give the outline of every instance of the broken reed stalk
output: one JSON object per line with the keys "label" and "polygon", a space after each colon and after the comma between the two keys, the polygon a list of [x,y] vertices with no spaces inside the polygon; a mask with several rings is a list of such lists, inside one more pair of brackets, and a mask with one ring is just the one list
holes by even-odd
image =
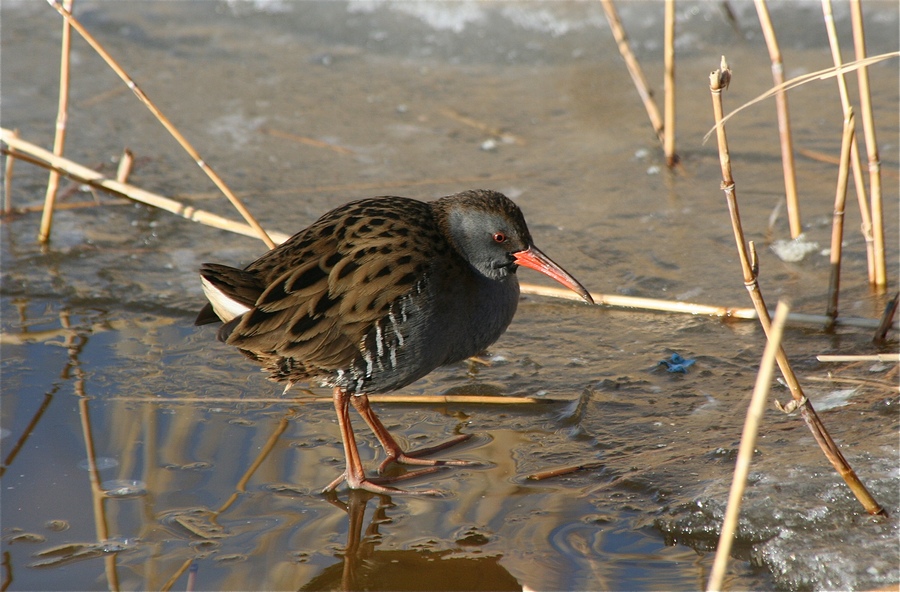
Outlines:
{"label": "broken reed stalk", "polygon": [[764,351],[750,403],[746,415],[728,500],[713,565],[707,587],[707,591],[721,590],[736,529],[743,495],[746,485],[760,424],[768,397],[774,371],[776,353],[781,346],[783,332],[789,309],[788,305],[780,301],[777,307],[770,334]]}
{"label": "broken reed stalk", "polygon": [[826,331],[833,331],[838,314],[840,274],[845,206],[851,155],[850,149],[854,136],[854,114],[851,107],[845,118],[841,149],[841,157],[834,205],[830,257],[830,275],[826,315],[829,319],[825,326]]}
{"label": "broken reed stalk", "polygon": [[[58,107],[56,126],[53,149],[53,154],[59,156],[63,155],[66,135],[69,91],[71,40],[71,27],[68,21],[64,21],[62,31]],[[48,180],[43,211],[38,238],[39,242],[48,243],[52,226],[52,221],[59,183],[60,174],[51,169]],[[64,8],[67,12],[71,12],[74,0],[64,0]]]}
{"label": "broken reed stalk", "polygon": [[[778,121],[786,201],[791,237],[795,239],[802,233],[802,228],[796,182],[794,156],[787,93],[783,91],[775,95],[777,119]],[[775,86],[781,85],[785,82],[783,64],[780,48],[774,31],[765,0],[755,0],[756,8],[772,64],[771,68]]]}
{"label": "broken reed stalk", "polygon": [[150,111],[228,199],[258,236],[269,248],[273,248],[276,244],[240,200],[230,189],[223,180],[202,158],[193,146],[137,85],[136,83],[93,36],[83,27],[79,21],[56,0],[48,0],[51,4],[91,46],[106,62],[135,95]]}
{"label": "broken reed stalk", "polygon": [[[756,308],[760,323],[768,338],[771,332],[771,320],[758,284],[758,263],[754,242],[745,243],[738,207],[735,184],[732,174],[725,127],[722,123],[723,111],[721,92],[728,86],[732,74],[723,56],[721,67],[710,74],[710,84],[722,177],[722,184],[731,220],[745,285]],[[826,456],[869,514],[885,514],[884,510],[874,499],[850,466],[820,420],[812,405],[805,396],[783,348],[778,347],[776,358],[781,372],[796,404],[800,407],[802,417]]]}
{"label": "broken reed stalk", "polygon": [[[17,158],[41,166],[45,166],[63,173],[81,183],[87,184],[172,213],[196,222],[209,226],[226,230],[251,237],[258,237],[256,230],[248,225],[233,221],[203,210],[197,209],[172,199],[149,192],[129,184],[104,177],[101,173],[62,157],[58,157],[46,150],[14,136],[9,129],[0,128],[0,140],[11,148],[18,151]],[[282,233],[271,233],[280,244],[290,236]]]}
{"label": "broken reed stalk", "polygon": [[621,20],[611,0],[600,0],[618,47],[619,51],[625,61],[626,66],[650,119],[654,131],[661,144],[665,143],[664,123],[642,70],[636,58],[631,50],[627,35],[622,25]]}
{"label": "broken reed stalk", "polygon": [[893,320],[900,303],[900,292],[897,292],[888,302],[885,306],[883,314],[872,341],[877,344],[881,344],[885,341],[888,331],[893,324]]}
{"label": "broken reed stalk", "polygon": [[[857,70],[861,114],[867,151],[870,186],[870,205],[872,217],[872,228],[875,262],[875,286],[882,291],[887,287],[884,247],[883,200],[882,195],[880,160],[876,137],[867,68],[863,66]],[[861,5],[860,0],[851,0],[850,5],[855,54],[856,61],[866,59],[865,38]]]}
{"label": "broken reed stalk", "polygon": [[127,183],[129,177],[133,167],[134,159],[134,155],[127,147],[123,152],[118,165],[116,175],[116,181],[123,183]]}
{"label": "broken reed stalk", "polygon": [[[874,221],[869,205],[859,158],[858,143],[854,137],[851,147],[851,162],[854,178],[855,187],[862,219],[862,230],[867,247],[869,283],[877,285],[879,259],[884,266],[884,246],[882,240],[880,257],[878,246],[875,242],[874,227]],[[830,0],[822,0],[824,19],[834,64],[836,68],[842,67],[843,63],[831,6]],[[842,108],[845,115],[850,108],[849,95],[843,73],[836,75]]]}
{"label": "broken reed stalk", "polygon": [[678,157],[675,151],[675,107],[676,103],[675,88],[675,0],[665,0],[664,25],[664,132],[663,147],[667,165],[670,169],[678,163]]}

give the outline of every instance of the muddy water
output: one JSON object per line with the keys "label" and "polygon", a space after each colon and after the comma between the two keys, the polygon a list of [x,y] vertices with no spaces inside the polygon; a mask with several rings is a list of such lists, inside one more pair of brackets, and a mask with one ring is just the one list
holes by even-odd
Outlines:
{"label": "muddy water", "polygon": [[[179,220],[140,205],[110,205],[57,212],[50,249],[35,246],[38,215],[29,212],[4,221],[2,243],[3,575],[10,589],[520,589],[697,589],[705,586],[746,408],[764,342],[756,323],[603,308],[525,295],[514,323],[481,363],[442,368],[403,391],[409,394],[470,393],[531,396],[547,401],[539,405],[381,405],[378,410],[391,431],[413,448],[470,432],[473,439],[445,454],[483,464],[440,472],[407,485],[441,488],[442,499],[317,493],[343,469],[340,437],[330,404],[319,389],[285,398],[252,364],[214,340],[214,329],[191,326],[203,298],[195,271],[201,262],[248,263],[263,251],[262,243]],[[682,171],[669,174],[598,5],[586,3],[80,3],[77,14],[269,228],[292,233],[337,204],[365,195],[398,194],[428,199],[473,186],[503,190],[523,207],[538,245],[595,292],[749,307],[721,194],[716,148],[701,141],[712,122],[706,77],[725,53],[736,75],[725,99],[732,109],[767,89],[772,79],[751,3],[734,3],[738,33],[714,4],[679,3],[677,129]],[[898,582],[898,520],[871,521],[828,465],[800,420],[768,407],[728,582],[730,588],[848,589],[886,586]],[[770,303],[789,297],[798,312],[823,313],[836,166],[801,156],[797,173],[806,239],[820,246],[799,262],[782,262],[767,246],[788,237],[773,105],[764,102],[733,120],[728,130],[745,231],[759,245],[763,292]],[[898,508],[896,364],[824,365],[816,354],[896,352],[896,333],[885,346],[872,346],[870,329],[791,325],[785,345],[809,395],[850,462],[894,517]],[[133,184],[235,218],[225,200],[84,43],[76,39],[67,155],[108,172],[125,146],[137,155]],[[53,141],[60,18],[44,4],[2,3],[2,125],[45,147]],[[883,163],[889,272],[895,289],[898,256],[897,69],[895,60],[872,68],[872,91]],[[771,3],[790,77],[829,66],[818,2]],[[842,112],[833,80],[802,87],[790,95],[795,139],[801,149],[838,154]],[[848,211],[840,308],[844,316],[877,318],[886,298],[868,290],[858,212]],[[624,2],[620,9],[650,81],[661,80],[661,4]],[[897,50],[897,4],[867,2],[869,54]],[[18,162],[11,197],[16,208],[42,202],[45,173]],[[658,363],[676,352],[695,361],[686,374],[668,372]],[[363,460],[373,468],[380,460],[376,442],[360,429]],[[530,474],[587,463],[588,469],[536,482]],[[94,200],[92,194],[66,184],[64,204]],[[835,15],[849,56],[849,16],[839,5]],[[855,382],[825,381],[828,371]],[[525,269],[522,281],[543,282]]]}

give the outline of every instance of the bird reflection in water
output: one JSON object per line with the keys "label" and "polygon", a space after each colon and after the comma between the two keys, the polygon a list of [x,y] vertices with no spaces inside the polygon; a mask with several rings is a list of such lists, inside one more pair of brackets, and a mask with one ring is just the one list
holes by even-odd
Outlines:
{"label": "bird reflection in water", "polygon": [[[332,492],[327,495],[328,502],[348,513],[348,529],[347,542],[339,562],[325,569],[299,590],[474,590],[522,590],[522,586],[500,563],[501,555],[467,557],[458,540],[452,548],[439,551],[404,549],[378,550],[382,537],[379,529],[392,523],[387,510],[394,506],[389,496],[371,493],[363,490],[349,490],[347,502],[343,502]],[[377,504],[367,525],[365,520],[368,502],[377,497]]]}

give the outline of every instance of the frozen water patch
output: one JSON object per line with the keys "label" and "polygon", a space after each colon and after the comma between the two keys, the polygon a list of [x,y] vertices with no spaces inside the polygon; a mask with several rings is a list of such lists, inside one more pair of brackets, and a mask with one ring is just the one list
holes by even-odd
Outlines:
{"label": "frozen water patch", "polygon": [[228,137],[236,149],[244,146],[248,143],[250,134],[260,128],[264,123],[266,119],[264,116],[252,117],[249,118],[240,113],[232,113],[234,114],[224,115],[210,121],[207,128],[210,134],[217,136],[223,136]]}
{"label": "frozen water patch", "polygon": [[423,0],[400,2],[387,2],[383,0],[362,0],[348,4],[348,13],[370,13],[383,6],[395,11],[418,19],[435,30],[462,33],[469,24],[485,22],[486,14],[481,3],[471,0],[448,2],[439,2],[432,0]]}
{"label": "frozen water patch", "polygon": [[795,239],[789,240],[781,239],[774,241],[770,248],[782,261],[789,262],[800,262],[807,254],[819,250],[819,243],[807,240],[803,234],[802,234]]}

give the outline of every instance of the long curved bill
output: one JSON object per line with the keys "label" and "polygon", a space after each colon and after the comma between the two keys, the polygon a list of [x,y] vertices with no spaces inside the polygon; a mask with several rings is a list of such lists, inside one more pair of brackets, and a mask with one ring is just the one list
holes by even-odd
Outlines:
{"label": "long curved bill", "polygon": [[513,256],[516,264],[535,270],[548,276],[576,293],[589,303],[594,304],[592,297],[586,288],[572,276],[533,245],[527,249],[514,253]]}

